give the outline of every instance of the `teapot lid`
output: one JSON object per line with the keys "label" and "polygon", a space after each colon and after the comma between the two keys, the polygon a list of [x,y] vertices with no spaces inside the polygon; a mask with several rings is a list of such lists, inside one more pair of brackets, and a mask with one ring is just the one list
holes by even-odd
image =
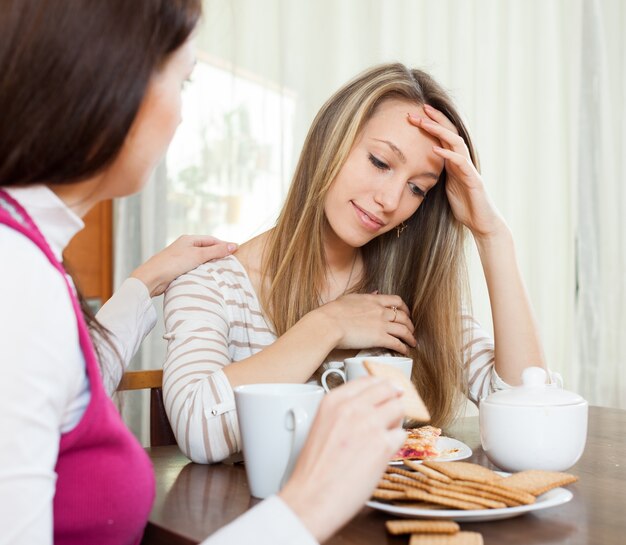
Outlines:
{"label": "teapot lid", "polygon": [[583,397],[578,394],[563,389],[554,384],[546,384],[547,375],[546,371],[540,367],[528,367],[522,373],[522,385],[509,389],[497,391],[488,396],[484,401],[493,404],[523,406],[554,406],[571,405],[581,403],[585,401]]}

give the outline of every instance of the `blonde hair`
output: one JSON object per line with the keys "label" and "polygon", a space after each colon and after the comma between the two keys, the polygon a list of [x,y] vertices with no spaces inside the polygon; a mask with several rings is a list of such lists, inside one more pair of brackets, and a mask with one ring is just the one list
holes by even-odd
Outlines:
{"label": "blonde hair", "polygon": [[[473,162],[478,166],[469,134],[454,104],[444,89],[423,71],[410,69],[399,63],[377,66],[365,71],[336,92],[322,107],[313,122],[305,141],[287,198],[275,227],[269,235],[262,262],[262,275],[268,282],[260,291],[261,302],[278,336],[282,335],[307,313],[318,307],[326,273],[323,236],[326,223],[324,205],[327,192],[346,160],[360,132],[382,102],[391,99],[407,100],[418,105],[429,104],[444,113],[456,127],[467,145]],[[364,293],[374,292],[400,295],[411,311],[411,317],[416,329],[417,346],[410,355],[414,358],[413,381],[432,414],[435,426],[450,423],[456,412],[460,393],[466,389],[466,373],[463,366],[461,313],[467,284],[464,256],[464,228],[453,216],[445,191],[446,170],[416,212],[406,222],[407,227],[399,238],[393,230],[374,239],[361,248],[363,271],[362,280],[350,291]]]}

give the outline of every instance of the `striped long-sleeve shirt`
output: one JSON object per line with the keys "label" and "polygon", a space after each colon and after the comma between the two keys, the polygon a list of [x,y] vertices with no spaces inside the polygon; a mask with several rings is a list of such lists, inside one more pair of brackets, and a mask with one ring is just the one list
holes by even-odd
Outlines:
{"label": "striped long-sleeve shirt", "polygon": [[[217,462],[242,449],[232,387],[222,370],[232,362],[246,359],[273,343],[277,338],[263,316],[258,298],[244,268],[233,255],[222,259],[207,263],[175,280],[166,292],[164,305],[165,337],[168,342],[163,385],[166,409],[180,448],[193,461],[201,463]],[[470,316],[463,316],[465,331],[467,360],[470,397],[474,402],[495,389],[506,387],[495,372],[492,340]],[[373,355],[385,352],[368,350],[358,355]],[[335,362],[325,361],[322,367],[337,366]]]}

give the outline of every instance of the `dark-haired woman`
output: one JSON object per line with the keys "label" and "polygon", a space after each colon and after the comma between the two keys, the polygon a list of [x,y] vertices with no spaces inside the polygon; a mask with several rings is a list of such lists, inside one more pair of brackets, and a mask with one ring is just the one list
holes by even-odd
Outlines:
{"label": "dark-haired woman", "polygon": [[[0,0],[0,217],[0,529],[0,543],[39,545],[100,544],[132,544],[140,542],[154,496],[154,480],[149,459],[123,424],[107,394],[114,390],[124,365],[154,322],[149,296],[160,293],[174,277],[208,259],[233,251],[213,239],[183,238],[137,270],[99,314],[102,324],[83,316],[74,286],[60,263],[63,249],[83,224],[81,219],[97,202],[139,191],[166,149],[180,120],[180,90],[193,67],[194,55],[188,39],[200,14],[200,0],[74,0],[70,8],[61,0]],[[292,478],[280,495],[268,499],[210,538],[205,543],[313,543],[324,540],[357,511],[374,486],[391,454],[401,443],[403,432],[397,428],[402,412],[397,393],[388,383],[371,379],[349,385],[326,397]],[[362,416],[360,425],[354,426],[354,413]],[[353,463],[354,453],[359,452],[359,466]]]}

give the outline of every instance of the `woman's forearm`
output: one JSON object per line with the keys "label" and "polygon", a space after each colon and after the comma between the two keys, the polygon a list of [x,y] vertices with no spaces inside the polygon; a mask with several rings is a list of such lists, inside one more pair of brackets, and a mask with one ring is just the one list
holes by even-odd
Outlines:
{"label": "woman's forearm", "polygon": [[501,227],[487,237],[475,237],[488,289],[493,320],[495,344],[495,362],[496,370],[502,379],[512,385],[519,384],[523,369],[529,366],[538,366],[545,367],[545,359],[535,318],[527,292],[523,282],[517,261],[512,235],[506,224],[502,223]]}
{"label": "woman's forearm", "polygon": [[309,379],[326,357],[337,345],[340,339],[340,331],[323,312],[313,311],[306,315],[275,342],[260,352],[246,359],[232,363],[223,369],[232,387],[252,383],[289,382],[304,382]]}
{"label": "woman's forearm", "polygon": [[133,278],[126,279],[108,301],[101,308],[96,315],[96,319],[108,332],[107,339],[103,338],[99,330],[92,330],[92,337],[97,347],[104,385],[110,397],[114,393],[118,386],[124,372],[145,338],[153,328],[157,320],[157,314],[146,286],[140,280]]}

